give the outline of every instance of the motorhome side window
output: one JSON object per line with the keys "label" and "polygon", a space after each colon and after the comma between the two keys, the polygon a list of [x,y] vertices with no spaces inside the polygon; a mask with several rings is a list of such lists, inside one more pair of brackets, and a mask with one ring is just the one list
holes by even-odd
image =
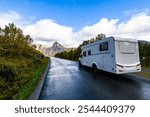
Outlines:
{"label": "motorhome side window", "polygon": [[88,50],[88,55],[91,55],[91,50]]}
{"label": "motorhome side window", "polygon": [[105,43],[101,43],[99,47],[99,50],[102,51],[108,51],[108,42],[103,42]]}
{"label": "motorhome side window", "polygon": [[86,51],[84,51],[83,54],[83,56],[86,56]]}

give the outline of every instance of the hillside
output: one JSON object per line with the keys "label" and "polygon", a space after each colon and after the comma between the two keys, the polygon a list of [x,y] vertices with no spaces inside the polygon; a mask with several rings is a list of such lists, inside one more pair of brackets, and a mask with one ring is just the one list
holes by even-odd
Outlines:
{"label": "hillside", "polygon": [[34,45],[32,45],[33,40],[32,39],[29,35],[24,35],[21,29],[16,27],[14,24],[9,24],[9,25],[4,28],[5,29],[0,29],[0,99],[27,99],[30,94],[31,94],[37,83],[38,82],[41,75],[45,69],[47,65],[48,61],[48,58],[45,58],[43,54],[36,50],[35,51]]}

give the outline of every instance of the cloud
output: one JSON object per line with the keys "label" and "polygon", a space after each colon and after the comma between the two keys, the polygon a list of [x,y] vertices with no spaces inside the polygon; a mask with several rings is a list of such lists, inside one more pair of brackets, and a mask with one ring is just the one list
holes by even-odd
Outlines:
{"label": "cloud", "polygon": [[94,37],[98,34],[102,33],[105,34],[110,34],[116,30],[116,26],[118,25],[116,25],[118,21],[118,19],[113,19],[109,21],[108,19],[104,18],[102,18],[99,22],[91,26],[87,26],[83,27],[83,29],[75,34],[77,35],[78,37],[79,35],[82,40],[87,39]]}
{"label": "cloud", "polygon": [[29,25],[27,25],[24,29],[24,33],[26,34],[30,34],[33,39],[38,42],[44,41],[45,42],[58,41],[63,44],[68,46],[71,45],[75,44],[76,43],[74,39],[72,38],[73,34],[72,27],[63,26],[57,23],[50,19],[43,19],[39,21],[38,20],[35,24]]}
{"label": "cloud", "polygon": [[126,16],[134,16],[138,14],[148,14],[150,11],[150,9],[143,9],[142,11],[137,9],[130,9],[128,10],[127,10],[123,13],[125,17]]}
{"label": "cloud", "polygon": [[139,40],[146,40],[150,41],[150,15],[149,17],[148,12],[143,12],[136,14],[131,17],[127,22],[124,22],[118,23],[119,19],[114,19],[108,20],[107,18],[103,18],[97,23],[90,26],[87,26],[83,27],[83,29],[76,34],[82,38],[80,39],[87,39],[93,37],[95,37],[97,34],[102,33],[106,34],[106,36],[111,36],[109,35],[115,36],[129,38],[135,38]]}
{"label": "cloud", "polygon": [[22,18],[22,16],[18,13],[14,11],[9,11],[5,13],[1,13],[0,11],[0,27],[3,27],[9,23],[13,23],[11,22],[18,24]]}
{"label": "cloud", "polygon": [[132,16],[138,13],[138,10],[136,9],[129,9],[131,10],[126,10],[123,14],[126,16]]}
{"label": "cloud", "polygon": [[129,37],[143,40],[147,40],[150,41],[150,16],[146,13],[141,13],[134,15],[128,22],[124,23],[118,24],[116,29],[114,33],[112,33],[112,34],[120,36]]}
{"label": "cloud", "polygon": [[[24,34],[29,34],[33,38],[35,43],[50,45],[55,41],[57,41],[61,43],[61,44],[65,46],[76,47],[84,40],[86,40],[96,36],[98,34],[103,33],[107,35],[105,36],[113,36],[129,38],[135,38],[141,40],[146,40],[150,41],[150,15],[148,14],[148,10],[146,10],[133,15],[132,15],[128,21],[124,22],[119,22],[119,18],[114,19],[110,19],[104,18],[100,19],[97,23],[93,24],[94,25],[85,26],[80,30],[76,32],[73,31],[73,27],[69,26],[65,26],[60,24],[53,20],[49,19],[42,19],[31,24],[27,23],[24,25],[20,25],[23,20],[23,18],[19,13],[12,11],[5,13],[1,13],[0,18],[0,26],[2,26],[6,25],[10,22],[14,22],[15,24],[23,29]],[[127,13],[129,14],[134,11],[132,11],[132,10]]]}

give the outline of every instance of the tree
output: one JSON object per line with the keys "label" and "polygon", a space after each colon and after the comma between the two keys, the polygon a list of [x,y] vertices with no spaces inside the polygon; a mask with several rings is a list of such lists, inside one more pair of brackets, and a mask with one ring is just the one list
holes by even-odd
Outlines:
{"label": "tree", "polygon": [[106,38],[106,35],[101,33],[102,34],[98,34],[96,37],[96,40],[101,40]]}
{"label": "tree", "polygon": [[101,33],[102,34],[98,34],[95,38],[92,38],[88,40],[84,40],[82,43],[82,44],[79,45],[77,49],[69,51],[70,52],[62,52],[55,55],[57,57],[63,58],[66,59],[78,61],[78,59],[80,55],[81,51],[81,47],[88,44],[92,43],[98,40],[100,40],[106,38],[106,36],[105,35]]}
{"label": "tree", "polygon": [[148,43],[143,42],[145,43],[142,42],[139,42],[139,51],[141,64],[144,66],[150,66],[150,43],[146,42]]}
{"label": "tree", "polygon": [[22,30],[19,28],[17,28],[13,23],[11,24],[6,25],[3,29],[1,27],[0,30],[0,57],[1,57],[5,58],[3,57],[10,58],[17,57],[32,58],[34,62],[34,59],[37,59],[37,56],[43,56],[43,54],[38,51],[35,50],[36,45],[32,45],[33,39],[29,36],[31,35],[24,35]]}

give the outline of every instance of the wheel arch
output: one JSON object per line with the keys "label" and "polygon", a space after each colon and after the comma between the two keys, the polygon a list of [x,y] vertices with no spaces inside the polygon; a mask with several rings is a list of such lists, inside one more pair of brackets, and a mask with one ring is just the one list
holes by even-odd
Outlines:
{"label": "wheel arch", "polygon": [[91,67],[93,67],[95,64],[98,69],[98,64],[95,62],[93,62]]}

